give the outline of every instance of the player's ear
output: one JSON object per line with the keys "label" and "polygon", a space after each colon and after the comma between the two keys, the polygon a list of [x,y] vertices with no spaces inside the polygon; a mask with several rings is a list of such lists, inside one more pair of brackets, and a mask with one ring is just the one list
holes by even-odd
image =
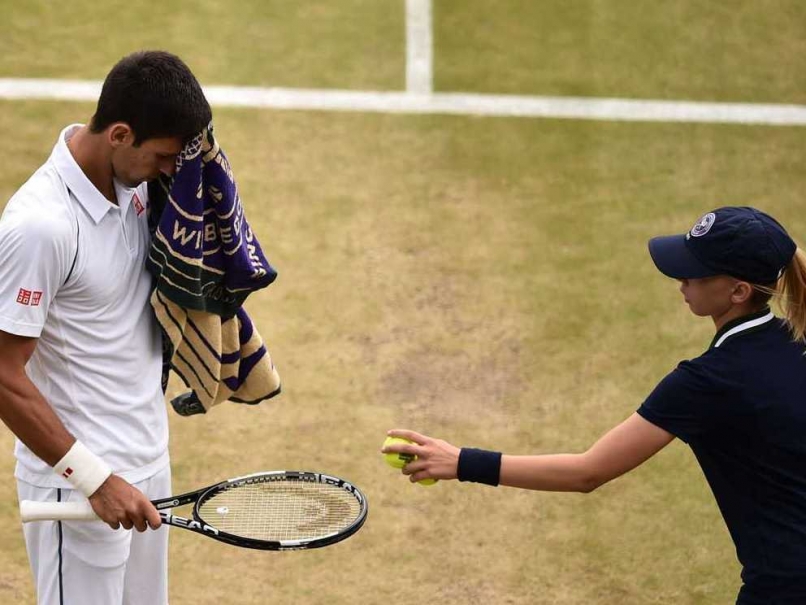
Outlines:
{"label": "player's ear", "polygon": [[753,289],[752,285],[744,281],[738,281],[734,286],[734,291],[731,297],[731,302],[735,304],[742,304],[750,300],[753,293]]}
{"label": "player's ear", "polygon": [[133,145],[135,139],[134,132],[128,124],[124,122],[115,122],[106,128],[106,134],[109,144],[114,148],[126,145]]}

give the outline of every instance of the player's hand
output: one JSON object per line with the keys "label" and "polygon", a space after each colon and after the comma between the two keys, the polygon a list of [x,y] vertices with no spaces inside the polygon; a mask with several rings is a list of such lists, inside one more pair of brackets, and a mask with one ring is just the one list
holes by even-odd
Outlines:
{"label": "player's hand", "polygon": [[456,479],[460,449],[441,439],[435,439],[410,430],[394,429],[388,432],[389,436],[407,439],[415,443],[409,444],[401,444],[397,443],[383,448],[384,453],[391,452],[417,455],[417,459],[409,463],[403,468],[402,473],[410,476],[410,481],[415,482],[429,478],[445,480],[450,479]]}
{"label": "player's hand", "polygon": [[113,474],[108,477],[104,482],[89,498],[90,504],[97,515],[113,529],[123,528],[128,529],[134,528],[141,532],[145,531],[149,527],[155,529],[161,526],[161,521],[158,511],[143,493],[118,476]]}

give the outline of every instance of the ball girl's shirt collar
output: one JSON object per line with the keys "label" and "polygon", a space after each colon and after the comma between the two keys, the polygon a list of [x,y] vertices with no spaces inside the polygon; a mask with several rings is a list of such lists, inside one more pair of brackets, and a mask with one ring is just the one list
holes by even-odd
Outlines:
{"label": "ball girl's shirt collar", "polygon": [[765,329],[775,317],[768,306],[757,312],[737,318],[728,322],[719,329],[715,335],[708,349],[717,348],[724,344],[727,340],[742,335]]}

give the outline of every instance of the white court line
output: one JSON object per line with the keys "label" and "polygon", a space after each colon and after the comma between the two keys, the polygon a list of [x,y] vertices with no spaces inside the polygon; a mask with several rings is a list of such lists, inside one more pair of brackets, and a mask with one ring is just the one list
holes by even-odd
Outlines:
{"label": "white court line", "polygon": [[[215,86],[205,86],[204,90],[211,105],[283,109],[419,114],[444,114],[490,116],[510,116],[617,121],[727,123],[795,126],[806,126],[806,105],[692,102],[688,101],[633,100],[610,98],[544,97],[456,93],[417,94],[397,91],[391,92]],[[61,80],[0,78],[0,99],[56,99],[76,101],[97,101],[102,82]]]}
{"label": "white court line", "polygon": [[428,94],[432,92],[433,70],[432,13],[432,0],[406,0],[406,92],[418,94]]}

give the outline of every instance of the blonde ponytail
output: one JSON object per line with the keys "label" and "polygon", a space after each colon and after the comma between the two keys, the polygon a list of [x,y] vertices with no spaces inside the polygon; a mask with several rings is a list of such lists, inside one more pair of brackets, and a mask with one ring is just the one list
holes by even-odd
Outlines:
{"label": "blonde ponytail", "polygon": [[795,341],[806,342],[806,252],[798,248],[792,260],[785,270],[782,279],[779,283],[779,289],[777,293],[778,301],[784,313]]}

